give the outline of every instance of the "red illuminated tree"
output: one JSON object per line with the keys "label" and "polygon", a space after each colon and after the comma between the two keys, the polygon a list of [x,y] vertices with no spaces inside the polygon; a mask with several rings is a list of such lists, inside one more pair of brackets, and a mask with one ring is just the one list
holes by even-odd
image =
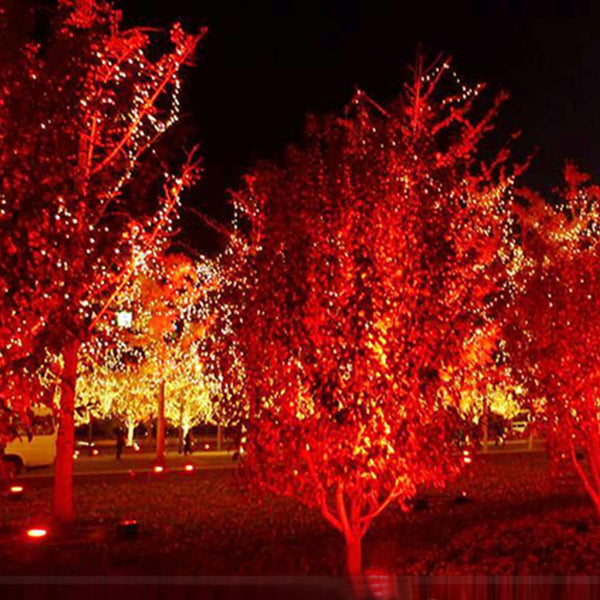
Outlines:
{"label": "red illuminated tree", "polygon": [[[201,35],[186,35],[178,24],[172,28],[170,39],[172,49],[160,54],[149,32],[142,28],[123,29],[120,14],[107,2],[91,0],[61,0],[44,37],[35,40],[32,31],[24,31],[15,50],[2,52],[0,99],[0,293],[0,388],[7,406],[20,413],[30,403],[43,399],[36,373],[48,353],[61,356],[59,426],[55,472],[54,509],[56,517],[67,521],[73,517],[72,491],[73,417],[77,365],[81,343],[89,339],[117,295],[164,234],[169,232],[182,191],[193,182],[198,172],[192,160],[175,176],[150,151],[159,137],[177,120],[181,67],[190,61]],[[20,3],[5,3],[0,19],[16,18]]]}
{"label": "red illuminated tree", "polygon": [[[342,118],[310,119],[304,144],[290,149],[282,166],[260,165],[247,179],[247,185],[235,198],[236,208],[247,216],[245,230],[251,251],[240,276],[240,305],[231,322],[243,375],[239,401],[245,433],[242,439],[245,470],[258,485],[316,508],[346,539],[348,572],[355,576],[361,572],[361,541],[373,520],[392,502],[404,507],[420,485],[442,485],[460,466],[451,442],[460,386],[454,386],[470,363],[464,358],[468,341],[491,317],[492,299],[503,283],[511,188],[517,170],[509,166],[506,149],[485,163],[478,146],[492,125],[504,95],[476,120],[471,107],[481,88],[458,87],[458,96],[442,92],[454,88],[457,78],[446,61],[425,70],[415,68],[415,79],[399,100],[384,109],[359,92]],[[238,385],[241,372],[237,368],[229,375]]]}
{"label": "red illuminated tree", "polygon": [[[565,168],[565,184],[551,205],[538,195],[528,192],[524,194],[527,205],[521,212],[520,222],[522,255],[512,288],[512,299],[506,330],[508,349],[513,365],[528,386],[531,396],[540,399],[538,409],[557,454],[567,454],[596,507],[600,513],[600,328],[598,321],[600,305],[600,187],[571,163]],[[581,458],[580,449],[586,454],[587,467]]]}

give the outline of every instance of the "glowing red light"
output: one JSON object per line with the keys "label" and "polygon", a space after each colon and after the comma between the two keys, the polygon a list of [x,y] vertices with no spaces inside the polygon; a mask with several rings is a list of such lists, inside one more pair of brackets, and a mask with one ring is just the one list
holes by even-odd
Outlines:
{"label": "glowing red light", "polygon": [[93,449],[92,454],[93,456],[97,456],[99,453],[100,452],[96,449]]}
{"label": "glowing red light", "polygon": [[137,520],[131,518],[120,520],[117,526],[117,533],[120,537],[127,538],[133,538],[137,536],[138,532],[138,524]]}
{"label": "glowing red light", "polygon": [[204,446],[204,447],[207,451],[210,447],[210,446],[207,442]]}
{"label": "glowing red light", "polygon": [[185,471],[186,471],[190,472],[194,470],[194,466],[190,464],[186,464],[184,467]]}
{"label": "glowing red light", "polygon": [[378,600],[390,600],[397,597],[397,591],[395,583],[395,577],[382,570],[371,569],[371,570],[365,572],[366,580],[368,583],[372,596]]}
{"label": "glowing red light", "polygon": [[29,538],[38,539],[43,538],[47,536],[48,532],[46,529],[42,528],[30,528],[32,529],[28,529],[26,533]]}
{"label": "glowing red light", "polygon": [[24,490],[23,486],[19,485],[14,485],[9,488],[9,492],[12,494],[21,494]]}
{"label": "glowing red light", "polygon": [[162,473],[164,471],[164,467],[160,466],[161,465],[156,465],[154,468],[154,472],[157,473]]}

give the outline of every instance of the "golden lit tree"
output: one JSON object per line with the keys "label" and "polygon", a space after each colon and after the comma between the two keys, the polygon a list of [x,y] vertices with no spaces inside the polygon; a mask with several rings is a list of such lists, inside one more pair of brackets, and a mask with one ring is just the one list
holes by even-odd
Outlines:
{"label": "golden lit tree", "polygon": [[[480,324],[467,339],[463,348],[462,359],[458,366],[448,366],[443,376],[458,400],[459,414],[465,421],[466,431],[470,430],[472,425],[479,425],[481,440],[484,452],[488,450],[490,422],[490,416],[506,420],[515,417],[524,407],[526,403],[525,391],[516,378],[506,355],[506,344],[501,338],[501,320],[497,311],[492,311],[485,324]],[[514,250],[511,254],[514,262]]]}
{"label": "golden lit tree", "polygon": [[76,393],[76,415],[79,415],[79,424],[90,422],[90,415],[95,418],[116,417],[124,423],[127,430],[127,445],[132,447],[135,427],[154,413],[155,409],[156,385],[155,377],[147,362],[142,360],[139,354],[124,351],[126,345],[122,340],[120,345],[96,354],[92,352],[86,353],[86,361],[80,361],[80,370],[78,374]]}
{"label": "golden lit tree", "polygon": [[188,348],[175,347],[169,354],[167,373],[165,384],[165,413],[167,420],[180,429],[180,449],[187,434],[195,426],[204,423],[212,422],[214,414],[213,407],[214,399],[218,391],[217,381],[203,364],[199,351],[198,345],[195,340]]}
{"label": "golden lit tree", "polygon": [[111,329],[118,328],[117,315],[127,310],[131,315],[131,324],[120,332],[125,344],[122,354],[133,353],[144,372],[145,397],[150,397],[155,389],[155,408],[152,412],[157,417],[157,464],[165,464],[165,420],[168,413],[172,420],[183,427],[193,426],[198,419],[205,420],[212,411],[211,404],[215,391],[216,380],[205,366],[208,358],[201,352],[207,336],[213,335],[214,318],[204,299],[221,284],[214,260],[203,258],[193,260],[181,254],[164,252],[146,261],[123,289],[116,302],[117,307]]}

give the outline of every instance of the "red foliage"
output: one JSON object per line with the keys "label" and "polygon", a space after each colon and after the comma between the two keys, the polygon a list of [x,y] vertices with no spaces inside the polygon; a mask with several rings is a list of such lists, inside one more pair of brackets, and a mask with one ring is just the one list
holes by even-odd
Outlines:
{"label": "red foliage", "polygon": [[[571,163],[565,168],[565,184],[553,206],[539,196],[529,193],[524,194],[529,206],[521,211],[522,264],[515,280],[513,297],[506,329],[508,348],[515,369],[528,384],[533,395],[541,400],[540,407],[555,454],[569,456],[596,506],[600,512],[600,355],[600,325],[597,318],[600,307],[600,188]],[[584,469],[578,456],[579,450],[586,450],[589,470]]]}
{"label": "red foliage", "polygon": [[345,534],[349,572],[360,571],[360,543],[372,520],[391,502],[405,503],[421,484],[442,485],[460,466],[453,439],[456,412],[453,406],[454,383],[468,366],[463,349],[477,328],[486,323],[488,302],[501,283],[503,247],[509,216],[506,206],[514,173],[507,176],[504,151],[490,166],[477,162],[478,144],[495,117],[501,97],[479,122],[469,116],[474,91],[457,98],[437,94],[436,85],[450,69],[445,63],[422,74],[418,71],[402,100],[384,109],[359,92],[343,118],[311,119],[303,146],[290,149],[283,166],[264,165],[254,171],[236,200],[237,208],[249,217],[252,254],[242,276],[243,300],[233,327],[244,379],[244,464],[255,483],[320,509],[331,524]]}
{"label": "red foliage", "polygon": [[[48,355],[72,355],[72,349],[88,338],[114,298],[169,226],[183,189],[191,184],[197,173],[195,165],[186,164],[181,175],[170,176],[147,151],[178,117],[179,70],[190,60],[201,35],[185,35],[177,24],[171,32],[172,49],[158,56],[148,32],[141,28],[121,29],[120,14],[109,3],[86,0],[61,1],[44,39],[35,41],[33,29],[11,38],[13,46],[0,52],[0,302],[0,391],[7,407],[21,413],[28,404],[44,400],[38,381],[38,370]],[[164,176],[158,209],[154,195],[149,203],[139,184],[139,172]],[[74,389],[63,387],[62,412],[72,413]],[[8,22],[21,7],[11,4],[5,9]],[[62,448],[65,465],[72,455],[71,441]],[[59,440],[72,438],[72,432],[65,432]]]}

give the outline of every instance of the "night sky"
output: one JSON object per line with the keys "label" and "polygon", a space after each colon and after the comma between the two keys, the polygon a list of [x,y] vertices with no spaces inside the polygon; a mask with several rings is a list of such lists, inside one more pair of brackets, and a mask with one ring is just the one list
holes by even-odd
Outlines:
{"label": "night sky", "polygon": [[357,85],[382,103],[397,96],[419,43],[431,57],[442,51],[452,56],[455,69],[467,83],[488,82],[490,93],[505,88],[512,96],[502,113],[498,136],[520,129],[523,134],[516,144],[519,155],[538,149],[527,179],[542,188],[557,185],[565,158],[573,159],[600,178],[600,26],[600,10],[591,3],[474,2],[399,0],[386,2],[379,0],[256,0],[243,3],[220,0],[122,0],[117,5],[123,9],[127,21],[164,26],[180,19],[189,30],[205,25],[210,29],[198,54],[197,67],[188,72],[187,121],[202,144],[205,161],[204,181],[194,193],[193,202],[218,216],[228,188],[235,187],[240,174],[262,158],[278,158],[287,144],[300,137],[306,113],[340,111]]}

